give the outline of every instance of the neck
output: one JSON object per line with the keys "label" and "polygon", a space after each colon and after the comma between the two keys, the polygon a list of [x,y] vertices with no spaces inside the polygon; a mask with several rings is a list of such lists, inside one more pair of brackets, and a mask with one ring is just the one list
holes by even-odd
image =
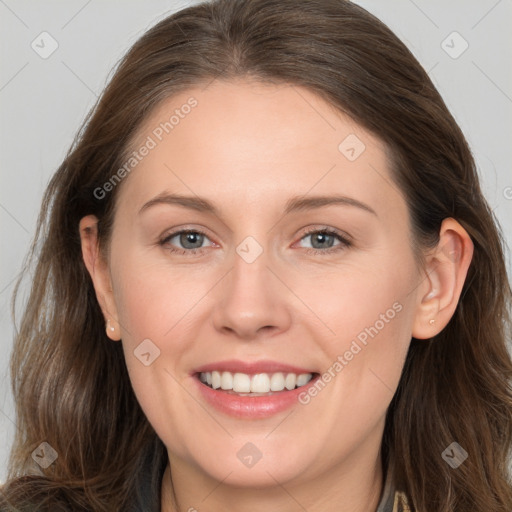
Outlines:
{"label": "neck", "polygon": [[263,488],[236,487],[229,484],[229,475],[222,481],[218,481],[194,467],[183,463],[168,464],[162,482],[162,505],[161,512],[195,512],[206,509],[210,512],[222,512],[231,509],[235,502],[237,512],[259,512],[263,510],[278,510],[282,512],[295,512],[300,509],[310,512],[375,512],[378,506],[383,488],[383,478],[380,454],[371,461],[364,461],[355,457],[312,478],[301,477],[283,484],[271,478],[268,487]]}

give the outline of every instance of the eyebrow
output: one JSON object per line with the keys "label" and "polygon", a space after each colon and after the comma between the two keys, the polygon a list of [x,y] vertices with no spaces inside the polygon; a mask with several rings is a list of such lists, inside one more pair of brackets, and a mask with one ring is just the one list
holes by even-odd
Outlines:
{"label": "eyebrow", "polygon": [[[350,197],[339,195],[330,195],[328,196],[311,196],[313,197],[299,196],[293,197],[288,200],[285,207],[285,214],[301,211],[310,210],[333,205],[352,206],[368,212],[376,216],[378,215],[370,206],[360,201]],[[211,213],[219,217],[218,209],[207,199],[196,196],[188,196],[177,194],[164,193],[155,197],[144,204],[139,211],[139,215],[148,209],[156,205],[166,204],[169,205],[176,205],[202,212]]]}

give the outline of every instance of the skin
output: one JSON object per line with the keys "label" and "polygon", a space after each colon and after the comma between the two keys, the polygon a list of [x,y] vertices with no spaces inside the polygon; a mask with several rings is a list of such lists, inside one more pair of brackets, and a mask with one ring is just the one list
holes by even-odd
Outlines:
{"label": "skin", "polygon": [[[376,510],[383,484],[380,449],[386,411],[398,384],[411,336],[427,341],[443,329],[455,311],[474,248],[466,231],[453,219],[444,219],[438,247],[426,255],[427,267],[420,270],[412,252],[408,210],[403,196],[391,179],[385,148],[379,140],[315,95],[303,88],[239,80],[214,82],[204,89],[194,88],[163,102],[140,128],[134,146],[139,147],[155,128],[193,95],[199,103],[131,172],[120,186],[108,261],[99,254],[95,216],[84,217],[80,223],[84,261],[91,275],[111,340],[122,340],[127,365],[135,393],[147,417],[166,446],[170,462],[162,483],[162,512],[194,510],[226,511],[236,502],[238,512],[274,511],[314,511],[359,512]],[[396,302],[403,307],[311,401],[265,419],[237,419],[216,411],[201,398],[188,374],[200,365],[226,359],[258,360],[271,359],[324,372],[347,350],[359,333],[376,322]],[[284,215],[285,203],[293,196],[329,195],[335,192],[362,202],[374,210],[375,214],[351,205],[335,205]],[[160,204],[138,212],[146,202],[164,192],[204,197],[217,206],[217,214],[195,211],[178,205]],[[178,236],[162,246],[157,241],[178,229],[200,229],[208,235],[190,247],[203,247],[197,255],[171,253],[170,248],[187,250]],[[367,148],[355,161],[349,161],[337,147],[349,134],[356,134]],[[161,354],[150,366],[143,365],[133,352],[143,339],[150,338]],[[235,250],[247,236],[252,236],[264,251],[249,264]],[[249,441],[263,454],[259,462],[247,469],[236,454]],[[351,236],[351,247],[333,237],[324,242],[318,235],[305,235],[306,228],[327,228]],[[176,502],[169,482],[172,474]],[[320,253],[307,253],[314,246]]]}

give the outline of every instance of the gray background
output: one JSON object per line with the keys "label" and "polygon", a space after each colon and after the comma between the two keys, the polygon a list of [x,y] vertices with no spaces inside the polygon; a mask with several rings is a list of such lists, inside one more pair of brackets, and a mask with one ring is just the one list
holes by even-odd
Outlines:
{"label": "gray background", "polygon": [[[0,259],[0,442],[0,482],[6,478],[6,459],[15,429],[13,405],[8,376],[8,360],[12,345],[13,327],[10,311],[10,301],[14,282],[33,234],[44,188],[63,158],[85,115],[105,86],[110,70],[127,49],[152,25],[170,13],[194,2],[132,0],[123,2],[92,0],[48,0],[44,2],[21,0],[0,0],[0,106],[1,112]],[[512,240],[512,94],[510,21],[512,17],[512,0],[358,0],[357,2],[386,22],[408,46],[429,73],[467,137],[478,164],[484,192],[503,228],[507,241]],[[33,40],[41,46],[40,33],[47,31],[58,43],[58,49],[45,60],[30,47]],[[465,45],[466,40],[469,46],[466,51],[456,58]],[[450,36],[456,30],[462,37]],[[50,48],[48,38],[44,44],[46,49]],[[506,256],[510,268],[510,251]]]}

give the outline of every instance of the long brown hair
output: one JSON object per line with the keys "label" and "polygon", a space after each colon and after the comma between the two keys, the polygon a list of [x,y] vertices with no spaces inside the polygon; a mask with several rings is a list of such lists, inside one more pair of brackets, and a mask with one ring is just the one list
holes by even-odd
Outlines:
{"label": "long brown hair", "polygon": [[[11,367],[18,428],[10,460],[10,481],[2,488],[7,510],[128,510],[133,500],[142,461],[152,449],[159,453],[159,464],[165,464],[165,450],[137,403],[129,380],[120,344],[110,342],[104,331],[104,319],[82,258],[78,227],[80,218],[91,213],[99,218],[100,245],[107,252],[115,205],[122,183],[100,200],[95,193],[121,167],[136,130],[163,98],[218,78],[252,77],[264,82],[292,84],[310,89],[384,141],[391,155],[393,178],[406,197],[414,233],[412,243],[416,251],[436,245],[442,220],[451,217],[459,221],[473,239],[474,254],[456,311],[446,328],[431,340],[412,340],[400,382],[388,411],[382,446],[384,463],[393,457],[394,480],[417,512],[511,512],[512,491],[507,463],[511,451],[512,399],[512,362],[505,343],[511,331],[511,292],[504,261],[504,243],[497,222],[481,192],[475,164],[463,134],[428,76],[407,48],[384,24],[356,4],[342,0],[218,0],[189,7],[159,22],[137,41],[121,62],[46,190],[26,271],[35,265],[31,289],[16,337]],[[50,444],[60,456],[48,469],[38,469],[30,455],[42,441]],[[468,452],[469,458],[454,471],[440,455],[455,440]]]}

